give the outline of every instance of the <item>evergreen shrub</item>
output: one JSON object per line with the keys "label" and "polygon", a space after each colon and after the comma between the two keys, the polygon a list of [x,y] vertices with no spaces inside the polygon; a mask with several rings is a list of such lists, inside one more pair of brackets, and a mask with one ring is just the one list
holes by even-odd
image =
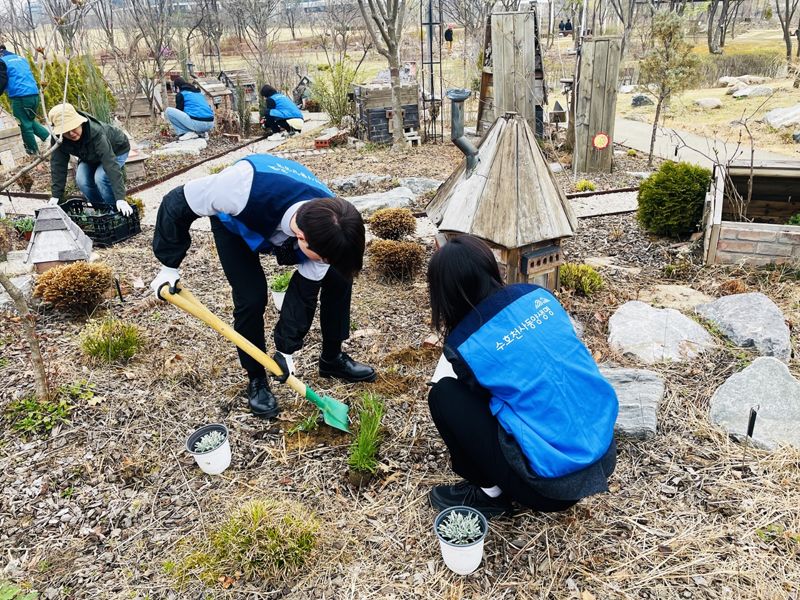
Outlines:
{"label": "evergreen shrub", "polygon": [[705,195],[711,178],[710,170],[687,163],[677,163],[669,161],[662,164],[659,170],[641,183],[639,191],[637,219],[643,227],[654,234],[675,237],[686,235],[696,230],[702,218]]}

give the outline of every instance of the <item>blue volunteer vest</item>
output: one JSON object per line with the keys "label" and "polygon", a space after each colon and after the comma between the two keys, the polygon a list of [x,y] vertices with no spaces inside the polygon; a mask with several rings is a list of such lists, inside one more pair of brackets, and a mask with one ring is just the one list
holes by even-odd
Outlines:
{"label": "blue volunteer vest", "polygon": [[14,98],[34,95],[38,95],[38,88],[28,62],[25,58],[9,52],[5,51],[0,58],[6,65],[8,77],[8,82],[6,90],[9,98]]}
{"label": "blue volunteer vest", "polygon": [[250,248],[257,252],[268,252],[273,246],[268,240],[279,226],[284,214],[289,207],[299,202],[313,199],[334,197],[333,193],[305,167],[293,161],[266,154],[257,154],[243,159],[255,169],[250,192],[246,206],[238,215],[234,216],[223,213],[217,215],[226,228],[243,238]]}
{"label": "blue volunteer vest", "polygon": [[184,103],[184,112],[194,119],[212,119],[214,115],[213,111],[206,100],[202,92],[194,92],[182,89],[181,93]]}
{"label": "blue volunteer vest", "polygon": [[471,369],[479,384],[491,393],[490,410],[507,433],[514,437],[533,470],[541,477],[552,478],[568,475],[590,466],[604,456],[611,443],[618,410],[618,402],[614,389],[601,375],[592,356],[576,335],[567,313],[546,289],[527,284],[517,284],[503,288],[482,302],[448,336],[447,343]]}
{"label": "blue volunteer vest", "polygon": [[277,107],[270,109],[269,114],[274,117],[282,119],[303,118],[302,112],[297,107],[287,96],[279,93],[272,95],[270,98],[275,101]]}

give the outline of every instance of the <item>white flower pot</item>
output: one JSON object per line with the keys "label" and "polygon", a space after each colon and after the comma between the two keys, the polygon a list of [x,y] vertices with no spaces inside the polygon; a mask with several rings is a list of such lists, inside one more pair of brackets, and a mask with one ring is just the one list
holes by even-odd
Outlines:
{"label": "white flower pot", "polygon": [[283,302],[286,292],[280,292],[270,291],[276,308],[280,313],[282,306]]}
{"label": "white flower pot", "polygon": [[[447,567],[457,574],[466,576],[476,570],[482,561],[485,537],[488,531],[488,524],[482,513],[470,507],[464,506],[455,506],[446,509],[439,513],[434,521],[434,531],[439,541],[443,559]],[[444,539],[439,532],[438,525],[453,511],[473,513],[477,515],[481,524],[482,534],[478,540],[466,545],[456,545]]]}
{"label": "white flower pot", "polygon": [[[192,454],[199,467],[207,474],[214,475],[222,473],[231,464],[231,451],[230,447],[227,427],[222,424],[209,424],[198,429],[189,436],[186,442],[186,447],[189,453]],[[201,453],[195,452],[194,448],[198,441],[206,434],[213,431],[218,431],[224,435],[225,439],[223,443],[215,449]]]}

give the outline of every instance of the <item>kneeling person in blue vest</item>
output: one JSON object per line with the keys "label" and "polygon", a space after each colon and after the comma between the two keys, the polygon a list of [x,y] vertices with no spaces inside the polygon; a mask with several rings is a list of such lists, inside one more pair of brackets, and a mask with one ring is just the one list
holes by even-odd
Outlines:
{"label": "kneeling person in blue vest", "polygon": [[78,111],[69,102],[54,106],[48,114],[53,127],[53,135],[63,136],[61,144],[51,155],[51,205],[57,204],[64,195],[70,156],[76,156],[79,160],[75,176],[77,186],[94,208],[107,208],[120,211],[124,216],[130,216],[134,209],[125,201],[126,193],[122,169],[130,152],[130,144],[124,132],[108,124],[100,122],[89,114]]}
{"label": "kneeling person in blue vest", "polygon": [[[192,222],[201,217],[210,217],[211,228],[224,273],[231,287],[234,307],[234,329],[259,348],[266,351],[264,314],[268,295],[267,281],[260,262],[259,254],[274,254],[279,265],[298,265],[290,282],[274,333],[276,352],[273,357],[284,373],[283,382],[294,369],[292,354],[301,349],[312,324],[320,291],[322,350],[319,362],[320,375],[352,382],[374,381],[377,375],[372,367],[358,362],[342,351],[342,342],[349,337],[352,281],[362,268],[365,239],[365,228],[361,215],[352,204],[336,196],[305,167],[292,161],[265,154],[254,154],[239,161],[217,174],[204,177],[172,190],[163,199],[158,212],[153,243],[154,255],[164,266],[150,285],[155,293],[165,284],[173,292],[180,277],[178,269],[191,244],[190,229]],[[249,378],[247,396],[252,414],[264,418],[274,418],[279,412],[278,404],[269,386],[264,367],[239,349],[239,359]]]}
{"label": "kneeling person in blue vest", "polygon": [[186,82],[182,77],[176,77],[173,83],[176,89],[176,107],[167,107],[164,114],[165,118],[171,125],[175,134],[182,140],[193,139],[199,137],[208,137],[208,132],[214,128],[214,111],[199,88]]}
{"label": "kneeling person in blue vest", "polygon": [[276,133],[285,130],[291,134],[301,132],[304,122],[302,113],[292,100],[269,85],[265,85],[260,89],[261,96],[265,98],[265,107],[262,113],[261,124],[263,129]]}
{"label": "kneeling person in blue vest", "polygon": [[431,416],[451,455],[453,471],[465,479],[456,484],[435,486],[429,494],[430,503],[439,510],[458,505],[472,506],[489,518],[513,513],[514,502],[541,512],[563,511],[585,497],[608,490],[607,480],[617,464],[614,427],[619,405],[613,388],[601,375],[590,353],[576,334],[567,313],[546,289],[530,284],[504,285],[491,249],[479,238],[465,235],[448,241],[430,260],[428,278],[433,326],[446,336],[443,352],[428,398]]}

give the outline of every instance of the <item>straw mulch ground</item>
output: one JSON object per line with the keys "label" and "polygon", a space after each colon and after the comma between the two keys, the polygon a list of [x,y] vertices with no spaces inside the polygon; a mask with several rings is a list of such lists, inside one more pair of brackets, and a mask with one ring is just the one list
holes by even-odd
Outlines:
{"label": "straw mulch ground", "polygon": [[[619,458],[610,493],[590,498],[562,514],[525,513],[492,522],[482,567],[469,577],[456,577],[442,564],[426,494],[432,485],[456,480],[428,413],[425,386],[439,353],[421,346],[429,331],[429,310],[423,277],[402,285],[387,285],[367,266],[354,291],[350,354],[377,366],[381,378],[373,385],[345,385],[318,378],[315,369],[321,341],[315,325],[298,360],[299,375],[317,390],[350,403],[365,389],[381,392],[387,404],[379,477],[359,492],[347,482],[348,437],[325,428],[289,436],[288,430],[311,412],[311,406],[280,389],[281,418],[267,423],[251,417],[242,396],[245,382],[231,345],[206,327],[171,306],[153,300],[145,286],[157,269],[149,245],[152,229],[135,238],[99,254],[121,278],[125,303],[109,298],[94,315],[112,314],[138,324],[147,335],[147,348],[128,365],[96,367],[83,360],[76,337],[87,320],[39,308],[38,327],[54,383],[87,381],[95,385],[97,404],[78,406],[70,422],[43,439],[22,439],[4,423],[0,457],[0,579],[27,583],[50,598],[479,599],[731,598],[798,599],[800,587],[800,451],[746,451],[708,423],[708,399],[725,378],[748,365],[754,354],[725,344],[691,364],[653,366],[667,380],[667,395],[659,413],[659,435],[649,443],[619,439]],[[700,268],[690,254],[682,259],[670,242],[644,236],[630,215],[582,221],[581,237],[566,246],[570,256],[615,255],[621,264],[644,269],[638,275],[605,272],[607,287],[591,301],[562,295],[563,302],[584,325],[586,342],[599,361],[634,366],[606,346],[607,320],[614,310],[649,284],[665,281],[664,265],[678,265],[683,282],[716,296],[724,285],[768,293],[795,324],[800,317],[797,273],[781,270],[739,271]],[[242,502],[256,498],[295,499],[316,512],[323,525],[318,550],[305,571],[268,582],[237,581],[228,589],[208,589],[193,579],[181,590],[164,568]],[[209,235],[197,233],[183,270],[183,282],[214,312],[229,320],[232,302]],[[183,449],[184,438],[198,425],[221,420],[231,429],[233,466],[219,477],[204,476]],[[32,390],[26,351],[8,314],[0,322],[3,343],[2,402]],[[275,321],[274,307],[268,307],[267,322]],[[274,271],[274,261],[264,259],[265,270]],[[800,376],[797,360],[789,366]]]}

